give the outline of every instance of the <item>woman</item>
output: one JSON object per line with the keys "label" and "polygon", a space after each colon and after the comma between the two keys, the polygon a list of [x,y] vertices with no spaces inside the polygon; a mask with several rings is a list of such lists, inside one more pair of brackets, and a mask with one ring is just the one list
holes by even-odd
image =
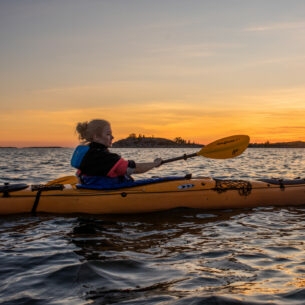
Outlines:
{"label": "woman", "polygon": [[[117,154],[110,152],[108,148],[112,146],[113,137],[110,123],[107,120],[95,119],[89,122],[81,122],[76,125],[76,130],[79,135],[79,138],[82,142],[87,144],[87,146],[78,146],[75,151],[71,161],[73,166],[78,168],[78,175],[83,184],[91,184],[93,180],[96,184],[97,177],[104,177],[113,178],[117,179],[110,182],[119,181],[130,180],[132,174],[138,174],[146,172],[162,164],[162,159],[158,158],[152,162],[144,163],[137,163],[132,160],[126,160],[122,158]],[[77,155],[78,161],[73,163],[73,158]],[[103,182],[108,181],[107,179],[97,179]],[[81,149],[85,150],[81,153],[77,153]]]}

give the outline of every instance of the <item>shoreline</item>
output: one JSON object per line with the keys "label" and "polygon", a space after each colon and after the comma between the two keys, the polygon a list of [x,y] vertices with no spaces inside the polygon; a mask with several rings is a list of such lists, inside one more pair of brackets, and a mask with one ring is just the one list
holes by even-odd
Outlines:
{"label": "shoreline", "polygon": [[[205,146],[204,144],[190,143],[177,143],[171,140],[166,139],[162,138],[144,138],[140,139],[129,138],[123,139],[113,143],[112,148],[201,148]],[[289,142],[280,142],[272,143],[268,142],[264,143],[250,143],[248,148],[305,148],[305,142],[301,141],[293,141]],[[0,149],[47,149],[70,148],[74,147],[56,146],[26,146],[22,147],[8,146],[0,146]]]}

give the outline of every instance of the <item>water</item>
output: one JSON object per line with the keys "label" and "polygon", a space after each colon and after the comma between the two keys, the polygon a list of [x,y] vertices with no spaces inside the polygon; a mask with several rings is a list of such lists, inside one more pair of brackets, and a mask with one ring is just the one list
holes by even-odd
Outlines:
{"label": "water", "polygon": [[[303,304],[305,296],[305,207],[294,207],[278,208],[269,207],[251,209],[218,211],[176,210],[146,215],[94,216],[73,216],[49,215],[0,217],[0,304],[160,304],[164,305],[219,304]],[[251,179],[268,178],[305,178],[305,149],[258,149],[250,148],[239,158],[224,160],[214,160],[197,157],[191,160],[171,163],[137,177],[149,177],[155,175],[180,175],[191,173],[195,176],[211,176],[221,178]],[[75,173],[68,163],[73,149],[28,149],[0,149],[0,183],[9,182],[36,184]],[[150,161],[156,157],[169,158],[196,151],[192,149],[117,149],[124,157],[142,161]]]}

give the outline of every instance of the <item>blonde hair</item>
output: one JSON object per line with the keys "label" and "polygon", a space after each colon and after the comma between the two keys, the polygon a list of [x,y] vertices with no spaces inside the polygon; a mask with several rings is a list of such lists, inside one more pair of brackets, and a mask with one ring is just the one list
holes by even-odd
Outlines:
{"label": "blonde hair", "polygon": [[108,121],[100,119],[94,119],[89,122],[88,121],[84,122],[81,122],[77,123],[76,127],[76,131],[78,134],[79,140],[85,143],[88,142],[92,142],[93,140],[94,135],[100,136],[102,133],[105,127],[110,126],[110,124]]}

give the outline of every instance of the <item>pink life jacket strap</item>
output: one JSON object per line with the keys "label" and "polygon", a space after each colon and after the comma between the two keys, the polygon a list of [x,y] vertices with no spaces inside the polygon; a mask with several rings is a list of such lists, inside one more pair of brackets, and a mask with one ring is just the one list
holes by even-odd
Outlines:
{"label": "pink life jacket strap", "polygon": [[126,175],[129,161],[122,158],[121,157],[116,163],[107,174],[108,177],[117,177]]}

